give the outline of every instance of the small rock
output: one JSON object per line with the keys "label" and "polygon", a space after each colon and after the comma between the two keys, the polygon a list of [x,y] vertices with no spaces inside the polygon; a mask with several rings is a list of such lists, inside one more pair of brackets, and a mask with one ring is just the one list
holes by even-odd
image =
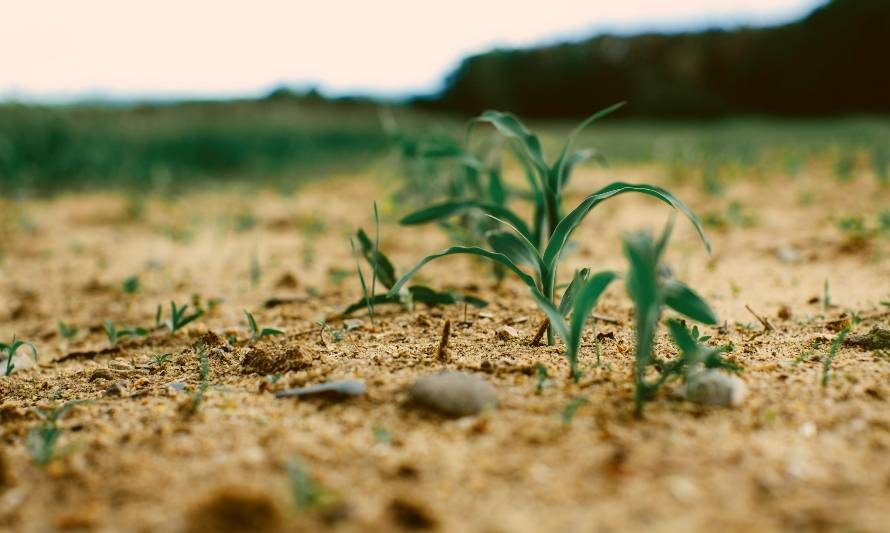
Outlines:
{"label": "small rock", "polygon": [[294,275],[289,272],[286,272],[276,281],[275,286],[276,288],[285,289],[295,289],[299,287],[298,281]]}
{"label": "small rock", "polygon": [[408,391],[412,400],[419,404],[449,415],[462,416],[476,414],[487,408],[493,408],[498,404],[494,387],[486,380],[476,375],[460,372],[444,372],[438,374],[421,377],[412,384]]}
{"label": "small rock", "polygon": [[344,329],[351,331],[355,330],[360,329],[364,326],[364,321],[360,319],[356,318],[350,318],[352,319],[347,319],[343,321]]}
{"label": "small rock", "polygon": [[311,364],[301,353],[298,349],[292,347],[283,349],[274,347],[252,347],[247,349],[241,364],[242,374],[258,374],[262,375],[279,374],[304,369]]}
{"label": "small rock", "polygon": [[186,385],[180,382],[171,382],[166,384],[166,387],[175,393],[183,392],[185,390],[186,386]]}
{"label": "small rock", "polygon": [[123,386],[119,383],[114,383],[106,389],[103,394],[106,397],[119,397],[123,396],[124,390]]}
{"label": "small rock", "polygon": [[776,256],[782,261],[786,263],[795,263],[801,261],[801,257],[800,253],[793,248],[789,246],[784,246],[777,249],[776,252]]}
{"label": "small rock", "polygon": [[134,370],[134,367],[128,362],[123,360],[115,359],[108,362],[108,368],[114,371],[128,372]]}
{"label": "small rock", "polygon": [[402,498],[394,498],[390,503],[388,510],[393,519],[401,528],[411,530],[430,530],[436,528],[438,521],[432,513],[427,508],[419,502],[412,499]]}
{"label": "small rock", "polygon": [[336,380],[314,385],[289,389],[275,393],[275,397],[279,398],[290,397],[303,397],[307,396],[320,397],[324,397],[334,400],[338,400],[362,395],[367,391],[364,382],[359,380]]}
{"label": "small rock", "polygon": [[518,338],[519,334],[517,330],[511,326],[507,325],[502,325],[496,332],[497,337],[502,340],[510,340]]}
{"label": "small rock", "polygon": [[737,406],[741,404],[747,395],[747,386],[742,380],[733,375],[726,374],[714,369],[707,369],[698,372],[689,377],[680,390],[681,396],[693,402],[712,405],[729,406]]}
{"label": "small rock", "polygon": [[98,379],[110,380],[114,378],[114,374],[109,370],[105,368],[97,368],[92,372],[90,376],[89,381],[94,381]]}
{"label": "small rock", "polygon": [[878,326],[874,326],[867,334],[850,334],[845,339],[845,343],[849,345],[861,347],[865,349],[872,350],[890,349],[890,330],[882,328]]}

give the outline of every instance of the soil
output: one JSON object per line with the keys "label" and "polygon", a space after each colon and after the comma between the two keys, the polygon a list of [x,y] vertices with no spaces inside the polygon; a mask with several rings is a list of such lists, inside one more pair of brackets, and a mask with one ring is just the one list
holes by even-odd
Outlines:
{"label": "soil", "polygon": [[[740,365],[750,393],[743,405],[723,409],[684,402],[665,389],[638,418],[633,415],[633,308],[620,282],[610,288],[595,312],[610,319],[588,330],[582,345],[583,379],[572,385],[560,346],[529,346],[542,318],[524,287],[512,278],[497,286],[484,265],[462,257],[445,258],[421,271],[420,279],[434,287],[464,290],[490,301],[488,308],[379,306],[374,320],[316,322],[361,296],[347,237],[360,225],[372,230],[371,198],[385,199],[392,185],[373,175],[345,175],[301,188],[291,196],[244,189],[198,191],[170,198],[85,193],[2,204],[3,261],[0,274],[0,340],[26,339],[39,349],[39,363],[0,380],[0,529],[15,531],[372,531],[439,529],[443,531],[656,531],[885,530],[890,522],[890,360],[883,351],[844,344],[834,360],[827,386],[822,386],[823,357],[840,328],[852,323],[852,335],[889,325],[890,311],[879,303],[890,294],[890,237],[848,235],[836,228],[838,217],[859,213],[872,221],[890,197],[866,176],[840,185],[826,168],[815,165],[795,180],[781,175],[738,176],[721,196],[709,196],[693,184],[671,184],[664,169],[645,167],[581,171],[573,180],[567,205],[614,177],[665,184],[700,213],[725,213],[730,201],[738,202],[744,215],[707,230],[715,248],[709,257],[686,222],[680,220],[666,258],[676,276],[697,288],[726,322],[722,328],[703,328],[715,344],[733,343],[728,358]],[[578,247],[560,271],[564,281],[576,266],[624,269],[619,236],[627,230],[662,227],[668,208],[650,199],[622,196],[596,208],[576,234]],[[498,408],[462,418],[444,417],[409,403],[406,389],[416,378],[446,369],[479,374],[496,387]],[[401,271],[449,242],[436,226],[399,228],[393,221],[404,212],[384,202],[381,246]],[[29,429],[41,424],[34,408],[86,399],[61,420],[63,455],[42,468],[33,463],[25,443]],[[347,399],[273,397],[276,390],[337,379],[361,379],[368,393]],[[172,301],[202,305],[206,314],[174,335],[154,326],[156,304]],[[287,466],[297,464],[312,477],[314,506],[296,507]],[[112,349],[101,327],[105,321],[150,329],[148,336],[123,339]],[[278,328],[286,334],[250,341],[243,310],[251,310],[260,326]],[[208,386],[198,407],[200,345],[210,362]],[[453,323],[446,358],[438,357],[439,336],[446,319]],[[662,327],[657,350],[667,358],[676,353]],[[59,335],[59,320],[79,328],[70,341]],[[550,381],[538,392],[537,364],[545,365]],[[121,283],[138,274],[139,288],[126,295]],[[506,324],[519,336],[497,334]],[[768,331],[745,306],[770,323]]]}

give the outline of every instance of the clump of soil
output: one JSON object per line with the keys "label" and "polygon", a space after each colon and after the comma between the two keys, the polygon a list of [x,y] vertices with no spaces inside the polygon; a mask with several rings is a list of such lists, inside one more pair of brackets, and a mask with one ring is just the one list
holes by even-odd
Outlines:
{"label": "clump of soil", "polygon": [[242,374],[256,374],[263,375],[278,374],[300,370],[312,365],[296,347],[260,347],[254,346],[246,349],[241,365]]}
{"label": "clump of soil", "polygon": [[232,532],[232,533],[274,531],[278,529],[282,519],[281,513],[272,498],[264,492],[244,486],[225,486],[214,491],[190,511],[188,518],[188,531],[192,533],[217,532],[221,533]]}

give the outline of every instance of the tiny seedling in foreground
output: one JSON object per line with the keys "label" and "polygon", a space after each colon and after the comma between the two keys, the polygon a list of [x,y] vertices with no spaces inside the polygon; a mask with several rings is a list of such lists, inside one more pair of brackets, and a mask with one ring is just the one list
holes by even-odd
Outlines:
{"label": "tiny seedling in foreground", "polygon": [[68,341],[73,340],[76,335],[79,329],[74,325],[68,324],[62,321],[58,321],[58,329],[61,336]]}
{"label": "tiny seedling in foreground", "polygon": [[257,323],[253,315],[249,312],[245,310],[244,312],[248,325],[248,329],[250,333],[252,341],[256,341],[264,337],[279,335],[284,335],[283,331],[273,328],[260,328]]}
{"label": "tiny seedling in foreground", "polygon": [[295,507],[301,511],[307,510],[320,504],[323,498],[323,492],[312,478],[302,463],[302,462],[296,459],[291,459],[287,464],[286,468],[292,496]]}
{"label": "tiny seedling in foreground", "polygon": [[42,421],[40,425],[29,429],[26,439],[26,446],[34,463],[43,468],[52,461],[69,454],[79,446],[74,443],[58,448],[59,441],[64,431],[59,424],[60,420],[76,406],[85,402],[76,400],[67,402],[60,406],[54,406],[48,409],[36,407],[35,411]]}
{"label": "tiny seedling in foreground", "polygon": [[[653,354],[654,340],[664,307],[668,307],[688,318],[714,326],[720,322],[707,303],[689,287],[667,276],[661,265],[661,258],[669,239],[672,228],[672,220],[667,226],[658,241],[653,241],[652,236],[647,232],[634,233],[623,238],[624,253],[629,263],[629,270],[626,280],[627,291],[635,306],[636,336],[635,370],[635,413],[642,414],[644,402],[651,400],[660,388],[672,374],[681,373],[685,361],[679,368],[667,367]],[[646,377],[652,366],[661,369],[661,376],[652,381]],[[672,333],[680,330],[677,325],[671,326]]]}
{"label": "tiny seedling in foreground", "polygon": [[843,341],[850,331],[850,327],[848,326],[841,330],[833,340],[828,353],[823,359],[823,369],[821,383],[823,387],[827,386],[830,378],[830,372],[831,366]]}
{"label": "tiny seedling in foreground", "polygon": [[209,387],[209,381],[210,369],[209,358],[207,354],[206,348],[203,344],[197,347],[199,360],[199,382],[197,387],[191,398],[191,411],[193,414],[197,412],[203,403],[205,394]]}
{"label": "tiny seedling in foreground", "polygon": [[14,360],[16,354],[19,349],[26,346],[31,350],[34,360],[37,361],[37,350],[32,344],[16,339],[14,335],[11,343],[8,344],[0,342],[0,352],[4,352],[6,359],[4,376],[10,376],[15,367]]}
{"label": "tiny seedling in foreground", "polygon": [[188,304],[184,304],[180,307],[176,305],[174,301],[170,301],[170,318],[166,320],[162,320],[162,306],[159,304],[157,308],[155,320],[156,325],[166,327],[169,331],[172,334],[203,315],[203,310],[196,308],[192,314],[187,314]]}

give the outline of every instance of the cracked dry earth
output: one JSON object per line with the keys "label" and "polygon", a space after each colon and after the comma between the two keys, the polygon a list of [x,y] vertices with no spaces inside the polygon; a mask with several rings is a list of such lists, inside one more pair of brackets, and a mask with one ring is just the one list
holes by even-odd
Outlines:
{"label": "cracked dry earth", "polygon": [[[642,167],[580,172],[566,205],[613,178],[665,184],[701,214],[722,214],[731,200],[740,204],[746,219],[707,228],[715,250],[709,258],[686,222],[679,223],[667,258],[675,274],[705,295],[725,322],[724,328],[705,328],[715,343],[735,345],[728,357],[740,365],[750,395],[738,408],[708,407],[681,401],[665,389],[638,420],[632,413],[633,310],[621,284],[612,285],[596,311],[614,321],[597,324],[602,361],[596,366],[592,327],[582,343],[583,379],[572,385],[560,347],[528,346],[541,318],[526,290],[512,278],[496,287],[485,266],[457,256],[432,264],[420,274],[430,286],[468,291],[492,302],[486,309],[379,307],[377,320],[349,324],[333,319],[324,333],[316,322],[361,295],[346,237],[358,227],[372,228],[370,198],[385,199],[389,185],[367,175],[344,176],[305,186],[291,196],[233,190],[194,192],[170,199],[77,194],[2,204],[3,260],[0,275],[0,341],[16,336],[36,344],[40,363],[0,379],[0,529],[11,531],[354,531],[416,529],[451,531],[736,531],[805,530],[882,531],[890,525],[890,361],[881,350],[842,345],[825,388],[821,386],[822,359],[838,330],[856,313],[853,335],[888,326],[888,309],[880,304],[890,292],[890,238],[853,238],[835,228],[838,217],[858,213],[870,218],[889,205],[888,194],[866,177],[840,185],[817,164],[795,180],[779,175],[737,178],[720,197],[707,197],[696,186],[667,183],[663,169]],[[623,269],[619,238],[623,231],[662,226],[668,208],[649,199],[624,196],[597,207],[575,235],[579,246],[560,271],[564,281],[576,266]],[[473,417],[447,418],[409,404],[405,390],[416,378],[448,368],[478,374],[494,385],[500,405]],[[403,271],[423,255],[448,244],[437,227],[399,229],[393,207],[384,205],[381,247]],[[86,399],[61,420],[60,447],[74,447],[42,469],[33,463],[25,444],[28,430],[41,424],[34,407]],[[367,393],[345,400],[274,398],[275,390],[341,378],[363,379]],[[172,336],[153,326],[156,304],[198,302],[208,313]],[[287,465],[297,458],[321,495],[318,505],[302,510],[295,507]],[[148,336],[122,340],[111,350],[102,328],[104,321],[149,327]],[[190,409],[199,378],[198,343],[207,345],[210,385],[197,412]],[[280,328],[285,334],[250,343],[242,310],[253,312],[261,326]],[[436,358],[439,333],[446,318],[453,322],[447,362]],[[657,351],[668,358],[675,352],[661,328]],[[59,336],[59,320],[79,328],[70,341]],[[550,383],[537,392],[539,362],[549,371]],[[138,274],[139,290],[125,295],[121,282]],[[772,324],[766,332],[745,305]],[[570,421],[563,417],[569,404],[578,407]],[[505,324],[519,336],[496,335]]]}

